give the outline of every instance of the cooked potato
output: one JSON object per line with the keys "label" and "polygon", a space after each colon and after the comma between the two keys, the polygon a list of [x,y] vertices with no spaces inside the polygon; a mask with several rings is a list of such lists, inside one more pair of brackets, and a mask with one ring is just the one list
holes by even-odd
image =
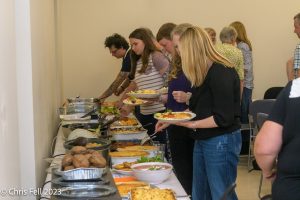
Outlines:
{"label": "cooked potato", "polygon": [[64,171],[75,169],[76,168],[72,165],[68,166],[66,166],[64,167]]}
{"label": "cooked potato", "polygon": [[84,153],[88,150],[84,147],[80,146],[74,146],[71,150],[71,152],[74,156],[74,154],[79,154]]}
{"label": "cooked potato", "polygon": [[77,154],[73,156],[73,164],[75,167],[76,168],[88,168],[90,165],[89,160],[82,154]]}
{"label": "cooked potato", "polygon": [[100,167],[101,168],[106,166],[106,161],[104,157],[98,152],[93,152],[92,155],[89,160],[92,166],[93,165],[97,167]]}
{"label": "cooked potato", "polygon": [[66,154],[63,159],[62,162],[62,166],[64,167],[72,165],[73,160],[73,156],[70,154]]}

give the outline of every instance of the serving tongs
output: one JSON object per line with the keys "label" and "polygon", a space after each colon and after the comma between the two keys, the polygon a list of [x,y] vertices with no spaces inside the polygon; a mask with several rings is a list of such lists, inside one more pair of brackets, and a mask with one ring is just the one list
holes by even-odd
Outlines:
{"label": "serving tongs", "polygon": [[140,143],[140,145],[143,145],[150,140],[156,138],[157,137],[156,133],[157,135],[157,132],[152,133],[154,134],[148,135],[147,135],[143,138],[142,139]]}
{"label": "serving tongs", "polygon": [[94,108],[94,109],[80,117],[80,118],[84,118],[89,116],[96,112],[97,110],[97,108]]}

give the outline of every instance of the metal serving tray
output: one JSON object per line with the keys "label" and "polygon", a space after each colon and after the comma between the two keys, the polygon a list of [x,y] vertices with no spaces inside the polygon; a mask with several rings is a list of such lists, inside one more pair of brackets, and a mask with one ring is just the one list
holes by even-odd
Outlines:
{"label": "metal serving tray", "polygon": [[107,168],[80,168],[64,171],[63,171],[58,168],[54,170],[54,172],[56,175],[60,175],[65,180],[86,180],[99,179],[107,172]]}
{"label": "metal serving tray", "polygon": [[62,178],[63,177],[59,177],[51,180],[51,183],[57,187],[68,187],[77,186],[94,185],[104,185],[109,183],[109,180],[102,179],[88,180],[83,180],[67,181]]}
{"label": "metal serving tray", "polygon": [[85,186],[80,186],[64,187],[58,188],[60,192],[59,193],[57,196],[71,199],[80,198],[97,198],[107,196],[116,193],[117,191],[115,187],[104,185],[87,185]]}

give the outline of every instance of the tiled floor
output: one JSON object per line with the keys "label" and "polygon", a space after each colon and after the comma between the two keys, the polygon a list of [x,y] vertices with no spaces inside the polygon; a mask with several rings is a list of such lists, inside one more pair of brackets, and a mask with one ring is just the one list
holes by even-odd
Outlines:
{"label": "tiled floor", "polygon": [[[237,185],[236,190],[238,197],[239,200],[258,200],[258,191],[260,178],[261,172],[259,171],[254,171],[248,172],[247,165],[247,158],[244,157],[240,159],[240,164],[239,162],[238,170]],[[270,182],[263,180],[262,191],[262,195],[270,194],[271,188],[270,190],[271,186]]]}

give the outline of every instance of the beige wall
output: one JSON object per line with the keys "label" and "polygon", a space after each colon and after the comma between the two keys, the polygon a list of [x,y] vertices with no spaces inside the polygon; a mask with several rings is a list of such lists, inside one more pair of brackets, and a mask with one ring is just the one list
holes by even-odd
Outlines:
{"label": "beige wall", "polygon": [[45,169],[49,164],[43,159],[50,156],[51,145],[53,138],[57,133],[58,119],[57,109],[60,103],[60,91],[61,85],[60,74],[60,70],[57,66],[56,61],[55,22],[55,0],[31,0],[30,3],[31,31],[32,64],[33,101],[34,117],[35,157],[37,186],[41,186],[46,178]]}
{"label": "beige wall", "polygon": [[276,1],[268,0],[264,1],[258,0],[246,1],[230,0],[224,1],[212,0],[208,1],[190,0],[186,1],[172,0],[130,0],[126,1],[120,0],[59,0],[59,35],[60,64],[63,70],[63,96],[67,97],[79,95],[87,97],[96,96],[108,86],[120,69],[120,61],[112,58],[103,44],[105,37],[115,32],[119,33],[127,37],[136,28],[142,26],[149,27],[156,34],[160,25],[166,22],[182,23],[187,22],[204,27],[209,26],[215,28],[218,32],[225,26],[236,20],[240,20],[245,24],[254,49],[253,53],[254,59],[255,86],[254,97],[259,99],[268,87],[286,85],[285,62],[292,55],[295,45],[299,41],[293,32],[293,16],[300,11],[300,0]]}

